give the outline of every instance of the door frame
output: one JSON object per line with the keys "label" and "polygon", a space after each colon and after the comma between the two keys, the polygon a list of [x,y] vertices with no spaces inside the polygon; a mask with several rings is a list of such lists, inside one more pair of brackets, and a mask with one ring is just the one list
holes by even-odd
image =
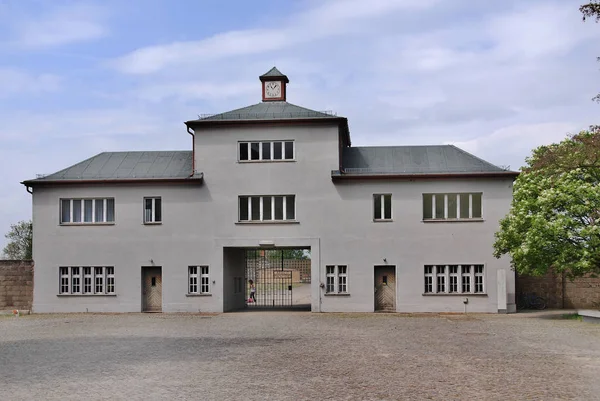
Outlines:
{"label": "door frame", "polygon": [[[393,268],[394,278],[394,311],[396,311],[398,306],[398,282],[397,265],[391,264],[378,264],[374,265],[373,274],[373,280],[374,285],[373,287],[375,290],[376,282],[376,274],[377,268]],[[373,296],[373,311],[375,312],[377,311],[376,306],[376,296],[374,291]]]}
{"label": "door frame", "polygon": [[[141,288],[140,292],[141,300],[141,313],[151,312],[158,313],[162,313],[163,307],[163,294],[162,287],[164,282],[162,272],[162,266],[141,266]],[[161,283],[161,306],[160,311],[150,311],[146,310],[146,301],[144,291],[145,285],[144,280],[147,269],[157,269],[160,271]]]}

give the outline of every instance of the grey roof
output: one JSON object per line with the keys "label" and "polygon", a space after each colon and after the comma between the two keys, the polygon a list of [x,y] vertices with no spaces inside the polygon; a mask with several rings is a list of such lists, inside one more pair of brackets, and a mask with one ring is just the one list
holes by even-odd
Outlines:
{"label": "grey roof", "polygon": [[267,77],[286,77],[287,79],[287,76],[282,73],[275,67],[274,67],[271,69],[266,73],[260,76],[260,78]]}
{"label": "grey roof", "polygon": [[24,184],[41,184],[47,182],[96,181],[132,181],[166,179],[202,179],[202,173],[191,176],[192,171],[192,151],[138,151],[136,152],[104,152],[53,174],[24,182]]}
{"label": "grey roof", "polygon": [[186,124],[213,121],[235,121],[254,120],[303,119],[307,118],[340,119],[334,113],[325,111],[322,112],[309,109],[283,101],[271,101],[264,102],[222,113],[213,115],[201,115],[199,119],[186,122]]}
{"label": "grey roof", "polygon": [[343,149],[343,162],[344,174],[359,175],[383,175],[387,174],[400,175],[473,173],[513,173],[483,160],[453,145],[432,145],[430,146],[400,146],[378,147],[347,147]]}

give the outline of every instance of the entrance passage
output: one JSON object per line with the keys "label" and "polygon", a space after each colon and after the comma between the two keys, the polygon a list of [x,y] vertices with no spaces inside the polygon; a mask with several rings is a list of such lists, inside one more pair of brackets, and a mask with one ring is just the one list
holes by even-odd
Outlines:
{"label": "entrance passage", "polygon": [[396,296],[395,273],[395,266],[375,266],[375,311],[381,311],[394,312],[396,309]]}
{"label": "entrance passage", "polygon": [[147,312],[162,312],[162,280],[161,267],[142,267],[142,311]]}
{"label": "entrance passage", "polygon": [[301,249],[247,249],[246,254],[246,304],[248,308],[265,308],[269,309],[284,308],[295,308],[310,309],[310,251]]}

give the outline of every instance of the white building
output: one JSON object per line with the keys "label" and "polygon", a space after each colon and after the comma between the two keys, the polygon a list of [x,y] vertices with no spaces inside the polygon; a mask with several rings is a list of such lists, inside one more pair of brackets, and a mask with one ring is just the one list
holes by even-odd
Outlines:
{"label": "white building", "polygon": [[[394,310],[404,312],[514,312],[514,276],[508,259],[492,257],[493,235],[510,206],[513,180],[517,173],[501,169],[451,145],[435,146],[351,147],[348,119],[286,103],[287,77],[274,68],[261,77],[262,103],[186,122],[192,142],[192,151],[125,152],[103,153],[48,176],[23,182],[33,194],[34,250],[35,270],[33,311],[38,312],[118,312],[161,311],[218,312],[258,306],[291,306],[299,288],[282,260],[258,256],[254,249],[302,249],[310,252],[310,285],[304,291],[313,312]],[[260,302],[247,305],[249,279],[253,279]]]}

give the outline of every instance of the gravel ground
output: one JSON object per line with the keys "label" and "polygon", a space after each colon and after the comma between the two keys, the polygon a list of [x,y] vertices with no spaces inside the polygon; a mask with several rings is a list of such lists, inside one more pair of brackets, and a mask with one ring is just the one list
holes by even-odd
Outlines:
{"label": "gravel ground", "polygon": [[0,400],[186,400],[356,400],[425,399],[540,400],[563,399],[600,400],[600,325],[571,320],[546,319],[536,315],[443,315],[411,316],[391,314],[313,314],[306,312],[244,312],[218,315],[135,314],[117,315],[38,315],[18,317],[0,317]]}

